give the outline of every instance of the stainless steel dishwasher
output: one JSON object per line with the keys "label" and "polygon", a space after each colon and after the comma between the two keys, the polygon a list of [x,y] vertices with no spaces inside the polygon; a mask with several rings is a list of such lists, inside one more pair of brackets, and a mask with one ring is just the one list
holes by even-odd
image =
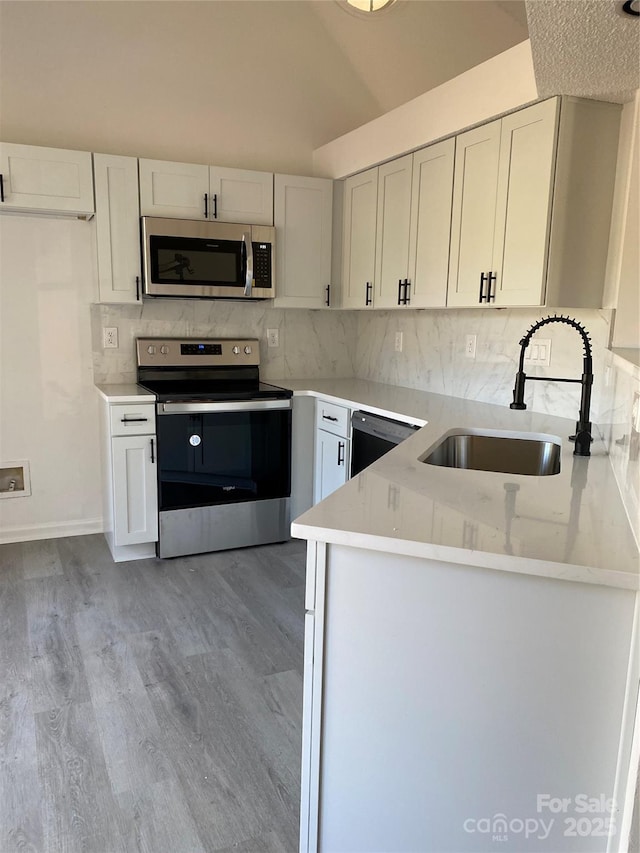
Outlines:
{"label": "stainless steel dishwasher", "polygon": [[361,410],[353,411],[351,420],[352,428],[351,461],[351,476],[354,476],[370,465],[395,446],[415,433],[421,427],[372,414]]}

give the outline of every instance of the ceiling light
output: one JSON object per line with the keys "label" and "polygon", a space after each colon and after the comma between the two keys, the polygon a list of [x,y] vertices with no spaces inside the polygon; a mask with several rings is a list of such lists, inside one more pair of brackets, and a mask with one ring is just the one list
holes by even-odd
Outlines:
{"label": "ceiling light", "polygon": [[396,0],[345,0],[349,5],[363,12],[376,12],[381,10],[386,7],[390,6]]}

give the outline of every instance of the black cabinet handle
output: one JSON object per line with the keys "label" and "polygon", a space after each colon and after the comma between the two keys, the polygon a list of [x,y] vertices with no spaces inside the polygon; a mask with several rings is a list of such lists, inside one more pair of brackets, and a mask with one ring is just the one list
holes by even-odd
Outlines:
{"label": "black cabinet handle", "polygon": [[372,292],[373,286],[371,282],[366,282],[366,287],[365,306],[371,305],[373,300],[372,299]]}
{"label": "black cabinet handle", "polygon": [[398,282],[398,291],[397,304],[399,305],[404,304],[403,299],[402,293],[403,293],[404,282],[400,279]]}
{"label": "black cabinet handle", "polygon": [[152,438],[150,439],[151,455],[151,460],[150,460],[152,464],[155,463],[154,444],[154,439]]}
{"label": "black cabinet handle", "polygon": [[0,173],[0,202],[4,202],[5,201],[4,190],[4,179],[2,173]]}
{"label": "black cabinet handle", "polygon": [[486,298],[484,294],[484,285],[488,280],[487,274],[483,272],[480,276],[479,302],[482,303]]}
{"label": "black cabinet handle", "polygon": [[325,415],[323,413],[322,418],[323,420],[327,420],[329,421],[336,422],[338,419],[339,418],[327,415]]}
{"label": "black cabinet handle", "polygon": [[405,278],[403,285],[404,290],[403,303],[405,305],[410,305],[410,298],[409,289],[411,284],[409,280]]}
{"label": "black cabinet handle", "polygon": [[147,422],[149,418],[129,418],[123,417],[125,418],[121,418],[121,422],[124,424],[136,423],[143,422]]}
{"label": "black cabinet handle", "polygon": [[329,284],[325,286],[326,295],[325,304],[330,307],[330,289],[331,285]]}
{"label": "black cabinet handle", "polygon": [[488,290],[486,302],[495,301],[495,289],[492,293],[492,284],[496,284],[497,280],[497,273],[491,272],[488,277]]}
{"label": "black cabinet handle", "polygon": [[338,466],[344,465],[345,459],[344,454],[345,444],[344,442],[338,442],[338,457],[337,462]]}
{"label": "black cabinet handle", "polygon": [[217,195],[214,192],[213,197],[213,219],[217,219],[218,217]]}
{"label": "black cabinet handle", "polygon": [[204,195],[204,218],[208,220],[208,195],[206,192]]}
{"label": "black cabinet handle", "polygon": [[140,277],[136,276],[135,280],[136,284],[136,300],[139,301],[140,299]]}

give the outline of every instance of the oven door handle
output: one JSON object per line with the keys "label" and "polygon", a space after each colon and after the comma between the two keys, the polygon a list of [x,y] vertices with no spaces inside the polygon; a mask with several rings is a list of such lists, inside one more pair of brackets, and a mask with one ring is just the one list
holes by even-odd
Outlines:
{"label": "oven door handle", "polygon": [[244,246],[245,262],[245,279],[244,296],[250,297],[253,280],[253,260],[252,237],[251,233],[244,232],[242,236],[242,242]]}
{"label": "oven door handle", "polygon": [[157,415],[184,414],[192,414],[221,413],[245,411],[282,410],[291,409],[291,398],[286,399],[242,401],[212,402],[197,402],[157,403]]}

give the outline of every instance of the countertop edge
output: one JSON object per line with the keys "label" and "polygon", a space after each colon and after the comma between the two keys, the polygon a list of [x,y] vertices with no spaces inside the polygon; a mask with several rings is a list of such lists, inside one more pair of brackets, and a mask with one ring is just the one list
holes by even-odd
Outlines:
{"label": "countertop edge", "polygon": [[373,534],[357,533],[302,524],[293,521],[290,534],[295,538],[393,554],[493,570],[565,581],[573,583],[577,582],[636,591],[640,590],[640,580],[636,574],[571,564],[563,564],[545,560],[518,556],[508,556],[483,551],[462,549],[454,547],[394,538]]}

